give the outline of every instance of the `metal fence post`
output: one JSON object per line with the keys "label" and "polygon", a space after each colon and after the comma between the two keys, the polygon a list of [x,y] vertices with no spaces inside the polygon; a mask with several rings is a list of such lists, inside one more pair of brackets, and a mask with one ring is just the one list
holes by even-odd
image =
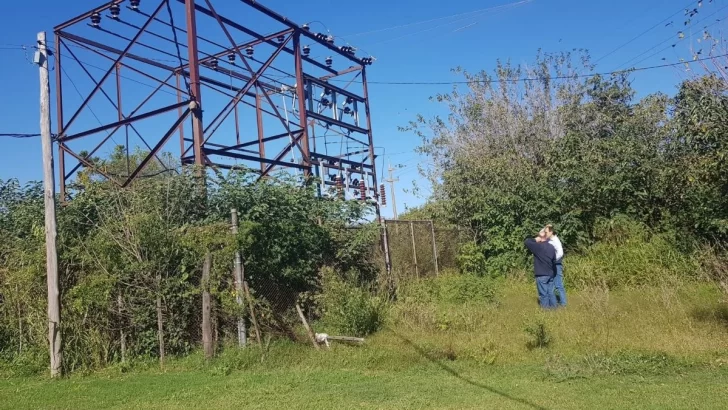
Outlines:
{"label": "metal fence post", "polygon": [[417,258],[416,243],[414,233],[414,222],[410,220],[410,230],[412,242],[413,255],[413,259],[415,267],[415,271],[418,278],[420,277]]}
{"label": "metal fence post", "polygon": [[431,233],[433,248],[433,255],[435,271],[435,275],[439,277],[438,256],[436,240],[434,225],[434,224],[431,220],[430,223]]}

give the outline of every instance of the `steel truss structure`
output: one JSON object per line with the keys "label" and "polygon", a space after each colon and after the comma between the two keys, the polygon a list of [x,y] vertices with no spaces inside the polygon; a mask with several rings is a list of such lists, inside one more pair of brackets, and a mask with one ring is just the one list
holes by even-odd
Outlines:
{"label": "steel truss structure", "polygon": [[[253,0],[230,0],[213,5],[211,0],[114,0],[54,27],[55,54],[56,111],[60,197],[66,199],[69,179],[85,167],[125,187],[150,171],[152,162],[158,168],[170,165],[162,157],[164,153],[179,154],[180,163],[222,169],[241,167],[254,168],[263,178],[275,171],[296,172],[319,180],[321,195],[345,195],[351,198],[379,201],[366,71],[373,58],[357,56],[353,46],[337,44],[332,35],[314,32],[308,24],[299,25]],[[121,137],[126,143],[117,144],[126,155],[126,172],[112,172],[92,159],[98,151],[114,142]],[[146,147],[139,158],[130,154],[130,144]],[[105,109],[91,109],[91,103],[107,105]],[[173,138],[180,140],[177,148],[167,143]],[[76,84],[85,81],[86,89]]]}

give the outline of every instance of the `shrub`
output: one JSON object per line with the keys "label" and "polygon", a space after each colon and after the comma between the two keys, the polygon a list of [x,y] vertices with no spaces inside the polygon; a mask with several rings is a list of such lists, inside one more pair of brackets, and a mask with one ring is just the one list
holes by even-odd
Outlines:
{"label": "shrub", "polygon": [[460,304],[473,302],[478,303],[487,303],[495,301],[496,291],[496,285],[493,279],[464,274],[455,274],[445,272],[436,278],[430,278],[414,281],[403,286],[400,291],[400,298],[406,302],[421,303],[439,303]]}
{"label": "shrub", "polygon": [[546,348],[552,343],[552,337],[543,320],[537,318],[535,321],[526,325],[524,331],[529,337],[527,343],[527,347],[529,350],[537,348]]}
{"label": "shrub", "polygon": [[569,283],[579,288],[595,283],[605,283],[610,289],[622,286],[636,286],[658,284],[667,279],[694,279],[698,277],[701,270],[700,264],[694,258],[679,250],[673,236],[664,233],[654,234],[643,225],[620,217],[597,223],[596,236],[599,240],[582,254],[571,256],[567,255],[564,261],[564,275]]}
{"label": "shrub", "polygon": [[335,271],[325,268],[322,272],[322,292],[317,298],[322,317],[322,323],[325,327],[349,336],[363,336],[371,334],[380,329],[384,322],[386,315],[386,301],[374,295],[369,291],[341,277]]}
{"label": "shrub", "polygon": [[487,260],[484,253],[476,243],[472,242],[467,242],[461,246],[456,260],[458,268],[462,274],[478,276],[483,276],[487,274],[488,270]]}

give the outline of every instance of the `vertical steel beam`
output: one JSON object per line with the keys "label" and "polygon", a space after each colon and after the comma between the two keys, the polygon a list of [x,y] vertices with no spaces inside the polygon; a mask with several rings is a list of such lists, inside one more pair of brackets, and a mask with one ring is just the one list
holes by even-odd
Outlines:
{"label": "vertical steel beam", "polygon": [[[184,125],[184,123],[180,123],[178,131],[179,132],[180,150],[180,158],[182,158],[184,154],[185,150]],[[180,89],[181,85],[180,76],[180,72],[175,73],[176,78],[177,98],[178,103],[181,103],[183,101]],[[179,106],[178,111],[179,116],[182,116],[183,112],[183,108]]]}
{"label": "vertical steel beam", "polygon": [[204,165],[202,148],[204,135],[203,133],[202,112],[202,105],[200,91],[200,71],[198,49],[195,4],[195,0],[185,0],[186,23],[188,47],[189,77],[191,100],[195,102],[196,106],[192,112],[192,118],[193,150],[195,158],[195,165],[200,166]]}
{"label": "vertical steel beam", "polygon": [[379,195],[377,189],[377,180],[375,158],[373,137],[368,89],[366,75],[366,69],[362,66],[361,70],[363,93],[365,108],[365,112],[367,124],[368,147],[369,153],[369,159],[372,165],[372,181],[374,189],[373,197],[377,202],[377,215],[379,218],[379,208],[378,204],[379,200]]}
{"label": "vertical steel beam", "polygon": [[238,105],[235,105],[234,110],[235,120],[236,140],[236,144],[239,145],[241,144],[240,137],[240,133],[239,114],[239,110]]}
{"label": "vertical steel beam", "polygon": [[[61,39],[57,31],[54,36],[55,54],[55,63],[56,71],[55,75],[56,89],[56,116],[57,132],[59,136],[63,128],[63,108],[62,87],[61,64]],[[66,199],[65,157],[65,150],[64,150],[61,142],[59,142],[58,157],[59,171],[59,190],[61,203],[65,203]]]}
{"label": "vertical steel beam", "polygon": [[[256,116],[258,132],[259,150],[259,154],[261,158],[265,158],[265,145],[263,140],[264,138],[263,120],[262,113],[261,99],[260,92],[263,90],[257,89],[256,98]],[[261,171],[265,171],[266,165],[264,162],[260,162],[260,167]]]}
{"label": "vertical steel beam", "polygon": [[303,68],[301,52],[301,30],[296,29],[293,35],[293,45],[295,66],[296,90],[299,107],[299,112],[300,126],[302,130],[302,144],[303,164],[305,168],[304,173],[305,178],[310,176],[311,162],[307,124],[307,119],[305,103],[305,83],[303,73]]}

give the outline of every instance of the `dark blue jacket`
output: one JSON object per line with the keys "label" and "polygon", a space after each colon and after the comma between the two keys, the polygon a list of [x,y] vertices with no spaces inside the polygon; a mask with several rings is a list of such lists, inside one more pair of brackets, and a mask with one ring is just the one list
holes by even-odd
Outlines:
{"label": "dark blue jacket", "polygon": [[555,258],[556,252],[554,247],[547,242],[538,242],[533,238],[529,238],[525,240],[525,245],[534,256],[534,276],[555,276]]}

